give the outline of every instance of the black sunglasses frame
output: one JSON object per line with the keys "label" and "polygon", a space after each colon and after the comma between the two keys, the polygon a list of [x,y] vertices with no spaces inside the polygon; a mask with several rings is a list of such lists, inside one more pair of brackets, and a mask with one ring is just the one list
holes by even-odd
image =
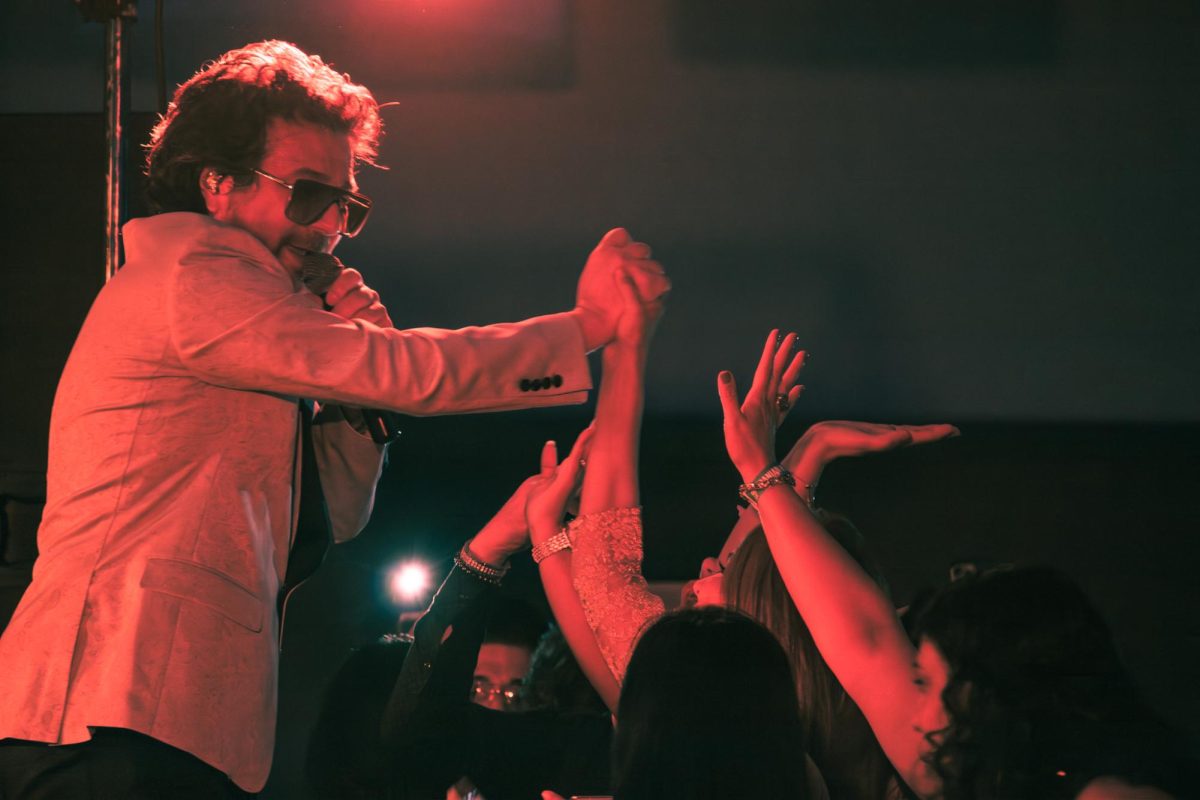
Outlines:
{"label": "black sunglasses frame", "polygon": [[347,238],[353,238],[361,231],[370,213],[372,202],[369,197],[311,179],[302,178],[290,183],[260,169],[253,169],[254,173],[288,189],[290,194],[285,214],[289,220],[301,225],[309,225],[317,221],[333,203],[338,203],[342,213],[343,224],[339,234]]}

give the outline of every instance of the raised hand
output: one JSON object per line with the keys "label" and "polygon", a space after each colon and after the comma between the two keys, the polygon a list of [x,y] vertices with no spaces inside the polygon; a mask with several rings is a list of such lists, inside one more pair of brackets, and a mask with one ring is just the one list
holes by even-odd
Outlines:
{"label": "raised hand", "polygon": [[607,233],[590,255],[578,282],[575,313],[582,329],[587,350],[593,350],[613,340],[621,312],[622,302],[617,282],[621,270],[627,270],[638,291],[638,295],[647,302],[658,301],[670,288],[670,283],[661,265],[651,259],[651,250],[645,243],[633,241],[626,230],[617,227]]}
{"label": "raised hand", "polygon": [[545,442],[541,455],[541,468],[539,474],[532,478],[524,509],[525,519],[532,544],[536,546],[558,533],[562,526],[567,507],[577,493],[582,479],[587,451],[594,429],[590,425],[577,438],[570,452],[560,465],[557,459],[557,446],[553,440]]}
{"label": "raised hand", "polygon": [[768,336],[750,388],[740,405],[735,379],[728,370],[718,374],[718,392],[723,409],[725,442],[729,456],[745,481],[752,481],[766,468],[775,463],[775,433],[804,388],[797,383],[806,353],[802,351],[791,354],[797,338],[793,332],[781,339],[776,328]]}
{"label": "raised hand", "polygon": [[811,485],[816,484],[824,467],[836,459],[886,451],[906,446],[924,444],[960,435],[957,428],[948,424],[918,425],[893,425],[841,420],[817,422],[798,440],[781,463],[786,468],[793,472],[797,479]]}
{"label": "raised hand", "polygon": [[617,286],[620,303],[619,315],[616,325],[614,343],[641,351],[647,347],[665,307],[665,300],[661,297],[648,301],[641,295],[631,269],[626,267],[617,276]]}
{"label": "raised hand", "polygon": [[540,480],[540,476],[536,475],[523,481],[513,494],[471,541],[471,547],[474,554],[487,563],[497,567],[502,566],[512,555],[529,546],[529,537],[525,514],[525,507],[531,491],[536,483]]}

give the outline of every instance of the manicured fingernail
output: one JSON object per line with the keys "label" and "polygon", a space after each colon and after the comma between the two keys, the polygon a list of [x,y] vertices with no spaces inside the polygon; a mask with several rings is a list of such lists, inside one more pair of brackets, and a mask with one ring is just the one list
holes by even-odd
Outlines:
{"label": "manicured fingernail", "polygon": [[727,371],[723,371],[719,373],[719,378],[721,382],[727,384],[731,382],[732,378],[732,374]]}

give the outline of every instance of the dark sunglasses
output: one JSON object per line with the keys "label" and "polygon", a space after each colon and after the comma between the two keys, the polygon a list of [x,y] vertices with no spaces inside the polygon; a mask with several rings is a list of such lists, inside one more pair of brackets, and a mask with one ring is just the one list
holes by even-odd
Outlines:
{"label": "dark sunglasses", "polygon": [[372,201],[366,196],[310,179],[298,179],[292,183],[255,168],[253,172],[290,190],[290,197],[284,212],[287,218],[300,225],[309,225],[317,221],[333,203],[337,203],[342,221],[339,234],[348,238],[356,236],[362,229],[370,212]]}

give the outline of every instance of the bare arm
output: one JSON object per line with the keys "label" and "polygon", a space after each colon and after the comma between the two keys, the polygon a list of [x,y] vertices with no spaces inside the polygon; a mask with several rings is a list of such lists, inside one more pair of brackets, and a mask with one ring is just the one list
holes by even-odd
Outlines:
{"label": "bare arm", "polygon": [[595,427],[580,502],[580,517],[572,523],[573,549],[572,564],[574,583],[587,618],[614,675],[620,682],[636,639],[647,622],[663,614],[664,604],[650,592],[641,573],[642,539],[637,464],[643,404],[645,364],[649,340],[662,306],[654,302],[644,306],[632,279],[624,275],[621,286],[624,303],[615,341],[603,354],[603,376],[598,395]]}
{"label": "bare arm", "polygon": [[[928,797],[938,790],[921,768],[922,734],[912,727],[922,700],[913,682],[915,653],[886,595],[821,526],[801,497],[784,484],[764,490],[758,501],[758,510],[769,545],[791,596],[828,665],[866,717],[888,757],[912,789]],[[775,431],[783,415],[776,398],[781,395],[795,400],[796,361],[788,362],[788,353],[795,339],[790,335],[779,344],[774,330],[767,342],[752,385],[740,406],[733,375],[723,371],[717,385],[724,413],[725,438],[730,457],[745,482],[751,482],[774,462]]]}
{"label": "bare arm", "polygon": [[595,431],[588,456],[588,467],[584,476],[579,510],[580,516],[615,508],[635,507],[640,504],[638,469],[639,439],[643,406],[645,348],[637,344],[619,341],[605,348],[602,357],[602,378],[597,400]]}
{"label": "bare arm", "polygon": [[759,511],[769,547],[791,596],[828,665],[869,722],[884,751],[910,787],[923,794],[918,760],[924,740],[913,727],[921,699],[913,683],[914,651],[889,601],[876,584],[821,526],[802,499],[784,486],[765,490],[759,501]]}
{"label": "bare arm", "polygon": [[594,634],[589,625],[572,581],[571,550],[563,550],[543,560],[539,565],[542,582],[554,616],[583,672],[611,712],[615,714],[620,690],[619,684],[609,668]]}
{"label": "bare arm", "polygon": [[[620,687],[609,668],[585,615],[572,581],[572,550],[564,547],[543,558],[538,564],[539,572],[552,613],[583,672],[610,710],[615,710]],[[591,429],[583,431],[562,465],[558,464],[554,442],[547,442],[542,451],[541,470],[526,505],[526,517],[532,542],[535,547],[542,546],[560,533],[565,507],[577,488],[582,460],[587,452]]]}

